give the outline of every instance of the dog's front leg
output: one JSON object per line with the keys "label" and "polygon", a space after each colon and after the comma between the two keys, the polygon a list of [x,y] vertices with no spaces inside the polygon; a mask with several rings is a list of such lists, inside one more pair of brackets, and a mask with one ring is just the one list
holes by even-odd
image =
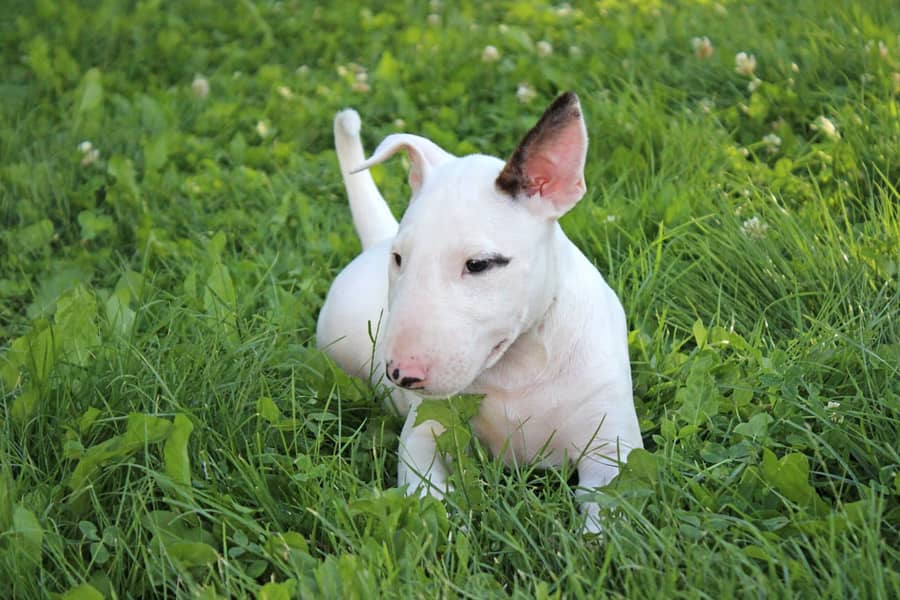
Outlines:
{"label": "dog's front leg", "polygon": [[598,489],[608,484],[619,472],[619,462],[613,457],[599,456],[583,457],[578,466],[579,482],[576,497],[580,503],[580,510],[585,518],[584,531],[588,533],[597,534],[602,533],[603,529],[601,524],[600,507],[596,502],[589,498],[593,495],[599,493]]}
{"label": "dog's front leg", "polygon": [[415,425],[417,411],[413,408],[408,414],[400,438],[398,474],[398,487],[406,487],[406,494],[430,495],[441,500],[448,489],[448,470],[443,458],[437,450],[436,439],[446,429],[438,422],[431,420]]}

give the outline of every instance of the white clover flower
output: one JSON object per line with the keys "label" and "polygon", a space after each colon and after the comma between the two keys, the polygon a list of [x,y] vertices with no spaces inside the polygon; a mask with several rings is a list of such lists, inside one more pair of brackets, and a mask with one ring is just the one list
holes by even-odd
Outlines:
{"label": "white clover flower", "polygon": [[82,154],[82,158],[80,162],[81,166],[85,167],[97,161],[100,156],[100,151],[94,147],[90,141],[85,140],[80,143],[77,148]]}
{"label": "white clover flower", "polygon": [[702,60],[710,58],[714,53],[714,49],[712,44],[708,37],[704,36],[705,37],[695,37],[690,40],[696,57]]}
{"label": "white clover flower", "polygon": [[758,217],[755,216],[744,221],[741,227],[742,233],[748,237],[755,239],[763,239],[765,236],[768,229],[768,225],[761,221]]}
{"label": "white clover flower", "polygon": [[754,54],[748,54],[744,52],[739,52],[735,57],[735,62],[736,66],[735,71],[740,74],[746,76],[750,76],[754,74],[757,64]]}
{"label": "white clover flower", "polygon": [[516,95],[519,102],[524,103],[528,103],[535,99],[537,95],[537,93],[533,87],[526,83],[520,83],[517,88]]}
{"label": "white clover flower", "polygon": [[709,114],[714,107],[713,101],[707,98],[705,98],[700,100],[698,104],[700,111],[704,114]]}
{"label": "white clover flower", "polygon": [[360,70],[362,71],[357,71],[355,75],[355,80],[361,82],[366,82],[368,79],[368,72],[364,70]]}
{"label": "white clover flower", "polygon": [[537,42],[536,46],[537,54],[541,57],[547,57],[553,53],[553,48],[551,44],[546,40],[542,40]]}
{"label": "white clover flower", "polygon": [[350,88],[355,92],[362,93],[367,93],[372,89],[368,82],[355,79]]}
{"label": "white clover flower", "polygon": [[87,166],[97,161],[100,157],[100,153],[98,149],[94,148],[84,154],[80,164],[83,166]]}
{"label": "white clover flower", "polygon": [[717,2],[714,6],[714,10],[718,16],[724,16],[728,14],[727,8],[723,5]]}
{"label": "white clover flower", "polygon": [[606,216],[606,221],[608,223],[616,222],[617,218],[615,215],[611,214]]}
{"label": "white clover flower", "polygon": [[277,93],[282,97],[286,99],[290,99],[294,96],[293,92],[286,86],[282,85],[277,87]]}
{"label": "white clover flower", "polygon": [[782,139],[777,135],[773,133],[771,133],[765,136],[764,136],[762,141],[766,145],[769,152],[773,153],[777,152],[780,147],[782,143]]}
{"label": "white clover flower", "polygon": [[204,77],[200,76],[196,76],[191,85],[192,93],[198,98],[202,99],[208,97],[210,90],[210,86],[208,80]]}
{"label": "white clover flower", "polygon": [[305,76],[309,74],[310,70],[309,66],[305,64],[303,64],[298,67],[295,72],[299,75],[301,76]]}
{"label": "white clover flower", "polygon": [[573,46],[569,46],[568,52],[570,57],[574,58],[578,58],[582,56],[583,52],[579,46],[571,45]]}
{"label": "white clover flower", "polygon": [[481,60],[486,63],[489,63],[498,61],[500,57],[500,53],[496,47],[492,45],[487,45],[484,49],[481,56]]}
{"label": "white clover flower", "polygon": [[336,70],[339,77],[346,77],[349,73],[349,71],[346,66],[342,65],[337,65]]}
{"label": "white clover flower", "polygon": [[508,29],[507,25],[503,23],[500,23],[498,27],[498,31],[502,34],[503,34],[507,33]]}
{"label": "white clover flower", "polygon": [[558,6],[553,9],[556,16],[561,17],[567,17],[573,14],[573,10],[571,6],[568,2],[564,2]]}
{"label": "white clover flower", "polygon": [[889,54],[888,48],[883,41],[879,41],[878,46],[879,54],[882,59],[887,59]]}
{"label": "white clover flower", "polygon": [[759,78],[755,77],[748,83],[747,88],[749,92],[753,93],[761,86],[763,82]]}
{"label": "white clover flower", "polygon": [[432,13],[427,16],[427,23],[432,26],[436,27],[441,24],[441,16],[435,13]]}
{"label": "white clover flower", "polygon": [[796,62],[792,62],[791,65],[791,69],[793,73],[799,73],[799,67]]}
{"label": "white clover flower", "polygon": [[404,129],[406,124],[404,119],[400,118],[395,118],[392,124],[395,128],[399,130],[400,130]]}
{"label": "white clover flower", "polygon": [[810,127],[814,130],[819,131],[825,135],[829,139],[833,141],[839,140],[841,137],[840,132],[837,130],[837,126],[828,118],[824,116],[819,116]]}
{"label": "white clover flower", "polygon": [[825,407],[829,410],[837,410],[841,406],[840,402],[834,401],[829,401]]}
{"label": "white clover flower", "polygon": [[269,135],[270,131],[268,124],[264,121],[261,120],[256,123],[255,130],[258,135],[263,138],[267,137]]}

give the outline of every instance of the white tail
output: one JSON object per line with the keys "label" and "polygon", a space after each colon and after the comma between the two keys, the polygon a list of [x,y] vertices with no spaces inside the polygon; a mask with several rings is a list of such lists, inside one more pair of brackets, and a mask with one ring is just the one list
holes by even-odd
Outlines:
{"label": "white tail", "polygon": [[343,178],[348,195],[354,225],[364,249],[396,235],[398,224],[375,184],[369,171],[352,172],[365,162],[365,157],[360,135],[361,121],[357,112],[352,109],[345,109],[337,114],[334,121],[334,133],[336,150]]}

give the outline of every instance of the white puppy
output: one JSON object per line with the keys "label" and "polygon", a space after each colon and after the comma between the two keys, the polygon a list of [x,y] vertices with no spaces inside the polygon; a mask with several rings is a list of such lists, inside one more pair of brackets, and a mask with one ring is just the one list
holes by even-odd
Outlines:
{"label": "white puppy", "polygon": [[[335,142],[355,224],[364,251],[336,277],[318,319],[317,344],[345,371],[362,379],[387,377],[395,406],[407,416],[401,436],[398,484],[411,492],[441,497],[447,490],[448,469],[434,442],[442,427],[432,420],[416,425],[416,412],[421,397],[446,397],[460,393],[485,394],[478,414],[470,422],[480,441],[507,462],[540,461],[541,466],[556,466],[567,460],[576,460],[581,494],[608,484],[631,449],[643,446],[633,402],[625,317],[621,303],[593,265],[565,235],[556,221],[584,195],[587,134],[577,95],[567,92],[556,99],[506,162],[486,155],[453,156],[425,138],[407,134],[389,135],[365,162],[359,134],[360,120],[356,112],[348,109],[335,116]],[[366,170],[402,149],[409,155],[412,198],[399,226]],[[588,531],[600,530],[597,504],[582,501]],[[369,334],[378,331],[374,349]]]}

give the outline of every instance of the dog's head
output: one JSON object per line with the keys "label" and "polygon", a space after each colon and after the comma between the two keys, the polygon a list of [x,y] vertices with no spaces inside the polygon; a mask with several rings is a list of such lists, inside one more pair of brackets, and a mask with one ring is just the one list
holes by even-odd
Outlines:
{"label": "dog's head", "polygon": [[412,196],[391,249],[389,314],[384,333],[386,373],[392,381],[427,396],[448,396],[465,390],[482,372],[496,364],[519,336],[540,321],[553,301],[557,283],[557,220],[581,198],[585,191],[583,172],[587,147],[587,135],[577,96],[569,92],[556,99],[506,162],[482,154],[456,158],[425,138],[401,133],[387,137],[360,169],[368,168],[403,149],[409,155]]}

